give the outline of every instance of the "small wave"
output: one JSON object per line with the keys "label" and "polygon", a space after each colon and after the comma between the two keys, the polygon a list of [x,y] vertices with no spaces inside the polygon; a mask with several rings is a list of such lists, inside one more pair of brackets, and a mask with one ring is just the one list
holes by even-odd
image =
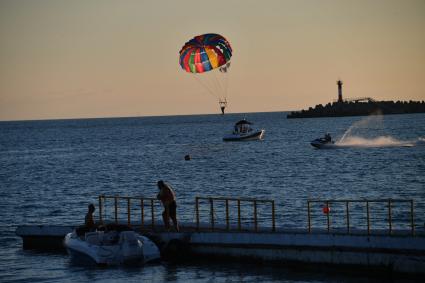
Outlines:
{"label": "small wave", "polygon": [[51,216],[58,215],[63,211],[61,209],[57,209],[52,211],[51,211],[49,215]]}
{"label": "small wave", "polygon": [[341,140],[334,144],[338,146],[349,147],[412,147],[421,143],[425,144],[425,140],[421,138],[415,141],[404,141],[396,139],[390,136],[382,136],[370,139],[362,137],[356,136],[351,136]]}

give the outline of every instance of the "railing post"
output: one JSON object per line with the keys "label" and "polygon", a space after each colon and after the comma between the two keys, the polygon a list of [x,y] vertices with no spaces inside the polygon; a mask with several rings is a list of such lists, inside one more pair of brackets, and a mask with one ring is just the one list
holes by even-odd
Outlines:
{"label": "railing post", "polygon": [[391,236],[392,232],[392,213],[391,209],[392,211],[391,204],[391,199],[389,199],[388,202],[388,213],[389,229],[389,233]]}
{"label": "railing post", "polygon": [[227,199],[225,200],[226,212],[226,229],[229,230],[230,230],[229,214],[229,200]]}
{"label": "railing post", "polygon": [[102,206],[102,195],[99,195],[98,199],[99,205],[99,223],[102,224],[103,224]]}
{"label": "railing post", "polygon": [[115,217],[115,223],[118,224],[118,201],[117,196],[114,197],[114,201]]}
{"label": "railing post", "polygon": [[349,201],[346,201],[346,211],[347,227],[347,233],[350,234],[350,221],[349,206]]}
{"label": "railing post", "polygon": [[327,231],[329,234],[330,230],[330,214],[329,201],[326,201],[326,205],[327,211],[326,216],[327,214]]}
{"label": "railing post", "polygon": [[254,227],[256,233],[258,229],[257,218],[257,201],[255,200],[253,201],[254,205]]}
{"label": "railing post", "polygon": [[141,228],[144,228],[144,199],[142,198],[140,199],[141,211]]}
{"label": "railing post", "polygon": [[211,220],[211,230],[214,231],[214,210],[213,199],[211,198],[209,198],[210,202],[210,206]]}
{"label": "railing post", "polygon": [[415,231],[414,214],[414,201],[412,200],[410,200],[411,212],[410,210],[411,222],[411,231],[413,237],[415,235]]}
{"label": "railing post", "polygon": [[199,227],[200,229],[199,224],[199,197],[196,197],[195,200],[196,217],[196,227],[197,231],[199,231]]}
{"label": "railing post", "polygon": [[367,227],[368,235],[370,235],[370,214],[369,205],[369,201],[366,201],[367,218]]}
{"label": "railing post", "polygon": [[273,199],[272,202],[272,230],[274,233],[276,229],[275,228],[275,203]]}
{"label": "railing post", "polygon": [[240,203],[240,199],[237,200],[238,210],[238,229],[240,232],[241,228],[241,210]]}
{"label": "railing post", "polygon": [[311,233],[311,219],[310,204],[310,200],[308,200],[307,203],[308,220],[308,232]]}
{"label": "railing post", "polygon": [[155,200],[151,199],[151,217],[152,215],[151,219],[152,218],[151,220],[152,228],[154,228],[155,224],[154,207],[154,201]]}
{"label": "railing post", "polygon": [[130,197],[128,197],[127,200],[127,219],[128,217],[127,222],[128,222],[127,225],[130,226],[131,226],[131,206]]}

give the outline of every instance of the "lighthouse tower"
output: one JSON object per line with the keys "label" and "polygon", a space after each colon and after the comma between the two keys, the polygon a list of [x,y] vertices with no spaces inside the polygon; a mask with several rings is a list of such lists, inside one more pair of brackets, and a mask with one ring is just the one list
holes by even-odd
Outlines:
{"label": "lighthouse tower", "polygon": [[341,103],[343,102],[342,95],[342,88],[343,82],[340,80],[337,81],[338,89],[338,102]]}

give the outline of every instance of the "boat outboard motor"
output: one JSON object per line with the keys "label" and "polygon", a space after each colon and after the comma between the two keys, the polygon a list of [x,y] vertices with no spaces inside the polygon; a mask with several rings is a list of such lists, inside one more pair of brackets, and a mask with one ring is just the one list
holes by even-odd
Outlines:
{"label": "boat outboard motor", "polygon": [[142,243],[138,240],[134,231],[124,231],[120,233],[120,238],[119,242],[121,247],[123,257],[123,261],[126,261],[130,260],[134,258],[138,258],[143,255]]}

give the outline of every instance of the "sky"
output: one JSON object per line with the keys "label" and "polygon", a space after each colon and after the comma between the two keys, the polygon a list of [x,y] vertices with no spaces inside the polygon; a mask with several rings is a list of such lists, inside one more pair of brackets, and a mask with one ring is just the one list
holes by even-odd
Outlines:
{"label": "sky", "polygon": [[0,0],[0,120],[22,120],[45,119],[211,114],[220,112],[217,101],[193,75],[182,70],[179,64],[179,51],[185,42],[198,34],[217,33],[223,35],[232,44],[233,54],[227,80],[228,113],[239,113],[298,110],[337,99],[337,79],[343,79],[343,97],[371,97],[377,100],[425,100],[425,0],[253,0],[176,1],[110,0],[20,0]]}

